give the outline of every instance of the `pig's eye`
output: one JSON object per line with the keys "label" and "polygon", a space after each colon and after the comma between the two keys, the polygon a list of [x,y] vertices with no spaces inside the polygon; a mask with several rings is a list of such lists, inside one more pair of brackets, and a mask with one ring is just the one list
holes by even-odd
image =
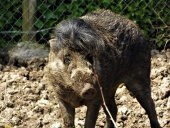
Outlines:
{"label": "pig's eye", "polygon": [[92,55],[87,55],[86,58],[92,65],[93,63],[93,59]]}
{"label": "pig's eye", "polygon": [[65,56],[64,59],[64,64],[69,65],[71,61],[70,56]]}
{"label": "pig's eye", "polygon": [[93,69],[92,65],[88,62],[87,63],[87,67],[88,65],[89,69]]}

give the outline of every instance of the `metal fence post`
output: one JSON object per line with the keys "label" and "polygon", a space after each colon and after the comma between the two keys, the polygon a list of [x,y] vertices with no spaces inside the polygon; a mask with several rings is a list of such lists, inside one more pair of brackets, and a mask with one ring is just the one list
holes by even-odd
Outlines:
{"label": "metal fence post", "polygon": [[22,35],[22,39],[23,43],[25,41],[30,41],[34,42],[36,41],[36,37],[35,33],[30,33],[35,31],[34,24],[34,20],[36,9],[36,0],[23,0],[22,3],[22,30],[24,33]]}

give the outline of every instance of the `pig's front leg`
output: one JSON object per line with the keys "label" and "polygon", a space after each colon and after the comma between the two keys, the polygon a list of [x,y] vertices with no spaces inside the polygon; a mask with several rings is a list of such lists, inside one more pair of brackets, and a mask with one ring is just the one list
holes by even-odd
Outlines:
{"label": "pig's front leg", "polygon": [[75,128],[74,123],[75,112],[75,108],[70,105],[70,104],[65,101],[61,99],[59,99],[59,103],[61,111],[61,115],[63,119],[63,122],[64,128]]}
{"label": "pig's front leg", "polygon": [[85,124],[85,128],[94,128],[96,123],[97,118],[99,113],[100,105],[99,103],[93,104],[93,103],[87,106],[87,110]]}

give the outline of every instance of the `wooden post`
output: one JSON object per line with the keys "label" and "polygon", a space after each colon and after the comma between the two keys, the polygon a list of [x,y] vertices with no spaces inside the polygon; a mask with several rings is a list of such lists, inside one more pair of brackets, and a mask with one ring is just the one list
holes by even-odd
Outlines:
{"label": "wooden post", "polygon": [[23,41],[28,41],[35,42],[36,40],[35,33],[30,33],[29,32],[33,32],[35,31],[34,24],[34,20],[36,9],[36,0],[23,0],[22,3],[22,31],[24,32],[28,32],[28,33],[23,33],[22,36],[22,41],[25,42]]}

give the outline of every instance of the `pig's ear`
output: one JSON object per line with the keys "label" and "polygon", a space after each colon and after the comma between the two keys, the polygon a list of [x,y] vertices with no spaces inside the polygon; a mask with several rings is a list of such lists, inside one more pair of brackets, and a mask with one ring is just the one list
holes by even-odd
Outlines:
{"label": "pig's ear", "polygon": [[50,40],[49,41],[49,42],[51,50],[56,50],[57,46],[57,39],[52,39]]}

